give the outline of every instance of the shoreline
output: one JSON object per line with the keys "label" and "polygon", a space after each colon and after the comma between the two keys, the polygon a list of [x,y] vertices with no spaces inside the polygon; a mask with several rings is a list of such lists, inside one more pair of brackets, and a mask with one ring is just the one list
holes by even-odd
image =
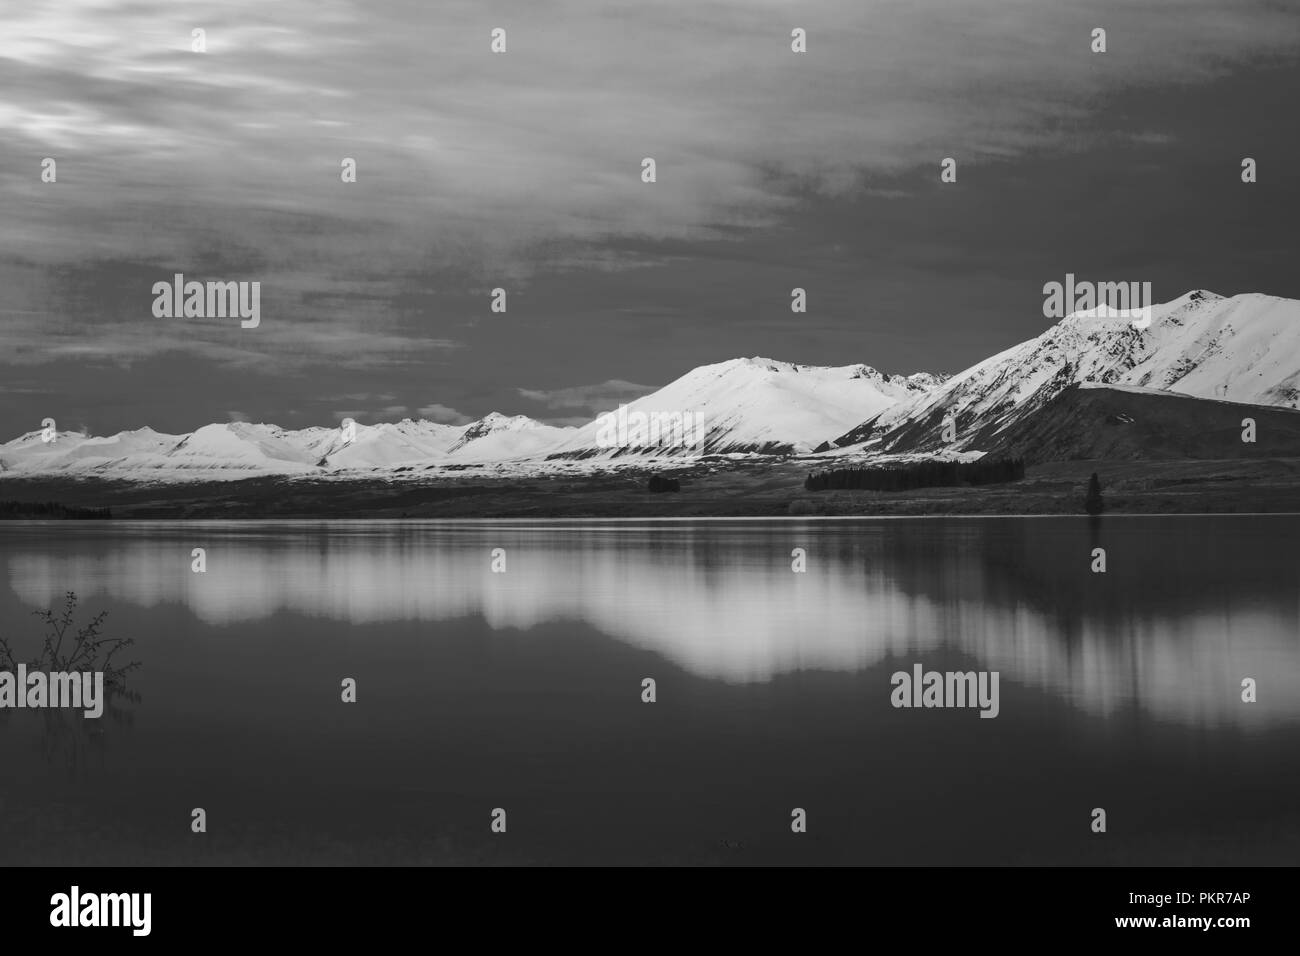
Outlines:
{"label": "shoreline", "polygon": [[[105,478],[0,478],[0,501],[15,502],[20,512],[6,517],[40,520],[41,514],[21,514],[21,506],[58,502],[70,515],[51,520],[95,520],[76,511],[107,508],[113,521],[137,519],[532,519],[801,519],[895,517],[1086,516],[1083,503],[1089,476],[1099,473],[1107,516],[1270,514],[1300,514],[1300,458],[1257,459],[1150,461],[1079,460],[1049,462],[1028,467],[1024,479],[995,485],[926,488],[903,491],[834,490],[810,492],[802,486],[809,470],[807,461],[792,459],[741,462],[727,468],[681,466],[582,476],[444,476],[422,480],[361,475],[354,478],[309,479],[272,476],[165,484],[145,484]],[[646,484],[651,473],[680,478],[681,491],[650,493]]]}

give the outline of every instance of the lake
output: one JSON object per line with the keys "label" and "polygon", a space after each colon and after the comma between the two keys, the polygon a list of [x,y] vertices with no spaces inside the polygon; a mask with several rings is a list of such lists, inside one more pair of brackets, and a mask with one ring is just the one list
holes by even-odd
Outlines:
{"label": "lake", "polygon": [[[76,622],[106,610],[105,633],[134,639],[128,690],[99,721],[68,711],[0,710],[0,864],[1014,864],[1294,864],[1300,857],[1300,516],[1108,516],[1104,518],[916,518],[841,520],[0,522],[0,632],[25,657],[38,649],[43,625],[33,614],[77,594]],[[969,707],[894,707],[892,674],[924,670],[999,673],[1000,704],[994,720]],[[192,809],[206,811],[207,832],[191,832]],[[1106,810],[1106,832],[1092,832],[1095,807]],[[355,680],[356,702],[342,701],[343,679]],[[204,548],[206,571],[192,571],[193,549]],[[795,808],[804,811],[807,832],[792,832]],[[505,833],[491,830],[495,809],[505,810]],[[1245,678],[1257,682],[1254,702],[1242,701]]]}

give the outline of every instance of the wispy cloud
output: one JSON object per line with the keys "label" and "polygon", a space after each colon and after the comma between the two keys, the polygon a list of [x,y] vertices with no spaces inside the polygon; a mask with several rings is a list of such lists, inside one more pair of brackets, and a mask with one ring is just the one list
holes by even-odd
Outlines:
{"label": "wispy cloud", "polygon": [[437,423],[456,425],[467,424],[474,420],[471,416],[467,416],[453,408],[435,403],[418,408],[417,412],[420,417]]}
{"label": "wispy cloud", "polygon": [[[497,268],[527,248],[558,239],[724,236],[727,227],[768,227],[806,191],[842,196],[868,188],[870,176],[957,154],[969,163],[1000,159],[1070,138],[1069,118],[1103,106],[1105,95],[1135,83],[1204,80],[1237,59],[1293,48],[1300,34],[1296,16],[1268,0],[1104,0],[1084,6],[1069,0],[918,0],[827,0],[795,8],[779,0],[685,0],[586,2],[395,2],[378,5],[338,0],[236,0],[219,4],[81,1],[9,10],[0,49],[0,122],[12,161],[5,164],[6,235],[49,259],[121,247],[124,223],[157,225],[128,233],[135,253],[170,260],[193,258],[211,236],[234,238],[261,254],[267,272],[300,266],[315,252],[375,262],[425,257],[475,268]],[[46,154],[60,160],[60,190],[41,190],[36,163]],[[1102,58],[1087,53],[1091,28],[1108,26],[1110,51]],[[510,32],[507,54],[489,53],[489,30],[498,24]],[[659,162],[659,183],[650,189],[638,179],[644,155]],[[791,54],[788,33],[794,25],[808,30],[808,53]],[[358,183],[340,183],[340,160],[357,159]],[[191,30],[206,30],[207,53],[190,52]]]}
{"label": "wispy cloud", "polygon": [[562,423],[571,424],[577,421],[585,422],[602,412],[631,401],[655,390],[655,386],[647,386],[620,380],[612,379],[602,383],[545,390],[519,388],[515,389],[521,397],[540,404],[550,410],[588,413],[585,418],[572,415]]}

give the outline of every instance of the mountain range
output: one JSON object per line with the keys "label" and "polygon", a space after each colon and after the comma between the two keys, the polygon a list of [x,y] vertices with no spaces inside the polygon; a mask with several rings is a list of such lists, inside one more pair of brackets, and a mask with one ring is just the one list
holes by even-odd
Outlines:
{"label": "mountain range", "polygon": [[[1284,409],[1300,408],[1300,302],[1255,293],[1228,297],[1197,290],[1152,309],[1150,325],[1088,313],[1072,314],[1033,338],[951,376],[927,372],[889,376],[863,364],[827,368],[749,357],[699,367],[621,409],[628,419],[694,415],[704,426],[699,444],[667,445],[634,439],[610,445],[607,416],[578,427],[561,427],[498,412],[466,425],[449,425],[424,420],[287,430],[275,425],[234,422],[205,425],[188,434],[164,434],[145,427],[104,437],[34,430],[0,446],[0,472],[7,476],[107,477],[138,481],[206,480],[264,475],[369,475],[503,467],[533,471],[690,459],[711,455],[844,457],[1001,453],[1009,449],[1041,459],[1040,449],[1062,445],[1055,428],[1087,431],[1086,403],[1071,399],[1068,409],[1056,399],[1080,386],[1107,386],[1142,393]],[[1195,419],[1197,404],[1177,405],[1178,417]],[[1049,405],[1062,425],[1045,425]]]}
{"label": "mountain range", "polygon": [[[912,399],[893,405],[835,439],[832,445],[882,453],[988,450],[1001,433],[1034,414],[1067,388],[1086,383],[1156,389],[1198,398],[1267,406],[1300,407],[1300,301],[1249,293],[1228,298],[1198,290],[1152,308],[1151,322],[1145,329],[1128,319],[1073,313],[1037,337],[992,356]],[[944,422],[953,422],[955,437],[950,443],[944,438]]]}

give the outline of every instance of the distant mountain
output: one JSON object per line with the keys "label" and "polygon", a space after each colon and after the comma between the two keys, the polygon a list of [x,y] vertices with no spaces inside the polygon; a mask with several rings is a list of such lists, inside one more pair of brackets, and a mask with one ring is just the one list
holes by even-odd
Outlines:
{"label": "distant mountain", "polygon": [[111,474],[115,477],[150,479],[344,473],[401,468],[405,471],[436,466],[535,462],[670,455],[807,452],[867,417],[940,385],[943,377],[927,373],[887,376],[864,364],[828,369],[752,357],[697,368],[661,389],[630,403],[625,412],[686,416],[701,443],[675,447],[633,443],[604,448],[601,417],[580,428],[551,426],[528,418],[494,413],[462,427],[408,419],[396,423],[356,424],[350,429],[314,427],[291,432],[276,425],[238,422],[207,425],[188,435],[163,435],[147,428],[100,439],[67,432],[48,444],[35,431],[0,447],[0,471],[15,473]]}
{"label": "distant mountain", "polygon": [[[868,366],[818,367],[749,357],[698,367],[658,390],[579,427],[559,427],[496,412],[465,426],[416,421],[290,431],[272,424],[235,422],[206,425],[187,435],[166,435],[145,427],[104,438],[63,431],[50,443],[36,430],[0,446],[0,471],[7,476],[67,474],[151,481],[236,478],[254,475],[326,475],[381,474],[479,466],[543,472],[586,462],[598,467],[667,458],[733,454],[789,455],[828,451],[856,457],[879,454],[976,456],[994,450],[1030,458],[1164,455],[1198,457],[1230,440],[1240,405],[1262,407],[1259,449],[1240,449],[1228,442],[1224,458],[1287,447],[1293,418],[1268,413],[1270,408],[1300,408],[1300,302],[1256,294],[1223,297],[1199,290],[1153,308],[1148,327],[1128,319],[1079,313],[951,378],[933,374],[886,375]],[[1078,385],[1102,385],[1130,397],[1090,395]],[[638,433],[638,422],[654,419],[667,436]],[[1192,405],[1156,401],[1169,394],[1206,400]],[[955,422],[956,441],[945,442],[944,421]],[[1224,433],[1192,434],[1210,423]]]}
{"label": "distant mountain", "polygon": [[[1152,460],[1274,458],[1300,457],[1300,410],[1225,402],[1147,388],[1086,384],[1066,389],[1032,413],[1022,417],[998,435],[987,451],[990,456],[1023,458],[1028,463],[1074,460]],[[1242,442],[1244,418],[1255,421],[1254,443]]]}
{"label": "distant mountain", "polygon": [[250,475],[300,475],[372,470],[442,462],[485,463],[506,461],[543,452],[567,438],[575,429],[545,425],[517,415],[514,419],[495,414],[471,425],[457,426],[407,419],[397,423],[356,424],[350,436],[340,428],[313,427],[295,431],[268,424],[236,422],[206,425],[187,435],[165,435],[146,428],[102,438],[62,431],[46,443],[38,430],[0,446],[0,471],[10,475],[63,473],[75,476],[99,475],[136,480],[190,480],[246,477]]}
{"label": "distant mountain", "polygon": [[818,367],[758,358],[737,359],[696,368],[666,386],[627,405],[624,414],[690,415],[690,437],[695,437],[695,422],[702,426],[703,442],[684,447],[631,441],[610,447],[600,434],[608,423],[600,418],[582,427],[549,457],[579,459],[636,455],[684,455],[745,453],[783,454],[810,451],[817,445],[843,433],[846,428],[914,396],[923,395],[942,381],[942,377],[926,373],[887,376],[868,366]]}
{"label": "distant mountain", "polygon": [[55,433],[50,441],[46,441],[41,430],[29,432],[12,441],[0,446],[0,472],[28,472],[62,471],[72,473],[91,473],[121,464],[138,462],[163,453],[177,445],[185,436],[163,434],[146,427],[106,437],[95,437],[76,432],[62,431]]}
{"label": "distant mountain", "polygon": [[[1202,290],[1153,307],[1151,325],[1141,329],[1128,319],[1074,313],[1037,337],[1004,351],[948,379],[938,387],[886,409],[836,438],[833,444],[843,447],[861,445],[863,450],[896,453],[989,449],[1002,433],[1073,385],[1087,382],[1161,389],[1197,397],[1263,405],[1300,407],[1300,302],[1253,293],[1226,298]],[[943,439],[943,422],[950,419],[956,423],[956,441],[950,445]]]}
{"label": "distant mountain", "polygon": [[538,422],[523,415],[507,416],[494,412],[477,422],[465,427],[460,437],[448,449],[448,458],[457,461],[486,462],[541,458],[570,438],[578,430],[572,427],[557,427]]}
{"label": "distant mountain", "polygon": [[178,470],[208,472],[215,470],[274,471],[285,473],[314,471],[314,463],[296,434],[274,425],[234,422],[207,425],[184,437],[170,450],[160,455],[146,456],[142,463],[153,470]]}
{"label": "distant mountain", "polygon": [[[354,424],[355,435],[349,441],[340,429],[306,429],[294,434],[304,437],[313,463],[328,469],[366,469],[383,468],[423,461],[442,456],[461,438],[467,426],[453,426],[421,420],[415,421],[408,418],[396,423],[382,423],[374,425]],[[310,432],[319,432],[320,436],[314,439],[306,435]]]}

